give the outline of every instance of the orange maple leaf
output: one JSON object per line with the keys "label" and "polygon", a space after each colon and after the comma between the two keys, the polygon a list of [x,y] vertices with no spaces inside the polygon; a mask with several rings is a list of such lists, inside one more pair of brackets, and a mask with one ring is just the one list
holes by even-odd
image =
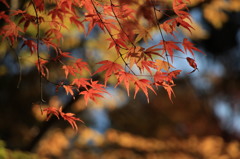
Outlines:
{"label": "orange maple leaf", "polygon": [[142,38],[144,41],[145,42],[146,42],[150,39],[152,39],[151,35],[148,30],[143,27],[139,25],[137,29],[134,30],[134,33],[138,35],[137,36],[135,39],[135,42],[139,42]]}
{"label": "orange maple leaf", "polygon": [[80,18],[76,16],[71,16],[70,18],[70,22],[73,23],[80,29],[80,27],[84,29],[84,33],[85,31],[84,26],[81,21],[77,20]]}
{"label": "orange maple leaf", "polygon": [[[182,0],[173,0],[173,3],[172,4],[174,12],[179,16],[187,16],[190,14],[187,12],[183,10],[188,9],[187,4],[187,3]],[[191,1],[189,0],[188,0],[189,2]]]}
{"label": "orange maple leaf", "polygon": [[68,65],[63,65],[62,68],[63,69],[65,73],[65,77],[68,78],[68,75],[71,74],[72,76],[76,76],[77,70],[75,67]]}
{"label": "orange maple leaf", "polygon": [[68,96],[68,93],[70,93],[73,97],[75,99],[73,90],[72,86],[68,85],[63,85],[63,87],[65,90]]}
{"label": "orange maple leaf", "polygon": [[169,33],[176,38],[176,37],[173,33],[176,29],[176,21],[175,23],[174,19],[170,19],[165,21],[161,24],[160,23],[160,27],[167,33]]}
{"label": "orange maple leaf", "polygon": [[76,85],[78,88],[83,87],[87,90],[87,86],[91,85],[90,84],[87,80],[90,80],[86,78],[79,78],[77,79],[75,78],[72,83],[72,85]]}
{"label": "orange maple leaf", "polygon": [[185,28],[186,29],[191,33],[191,29],[195,30],[194,29],[192,26],[191,24],[190,26],[190,23],[183,20],[186,18],[182,17],[178,17],[176,18],[175,19],[175,20],[177,24],[177,26],[181,26]]}
{"label": "orange maple leaf", "polygon": [[81,121],[79,122],[85,123],[80,119],[73,116],[76,114],[70,113],[66,113],[62,112],[62,107],[61,107],[58,109],[54,107],[47,107],[49,108],[45,108],[44,107],[43,112],[46,112],[47,114],[47,120],[46,118],[47,122],[51,117],[53,115],[54,115],[59,119],[60,119],[59,115],[65,120],[69,122],[69,123],[72,127],[73,129],[78,130],[78,125],[77,127],[76,121]]}
{"label": "orange maple leaf", "polygon": [[174,85],[170,85],[165,82],[162,83],[163,88],[167,91],[169,98],[171,101],[172,102],[173,102],[172,99],[172,95],[176,96],[175,95],[174,92],[172,88]]}
{"label": "orange maple leaf", "polygon": [[162,69],[168,72],[171,67],[174,68],[176,67],[172,66],[169,62],[167,62],[159,59],[158,58],[154,64],[157,68],[158,71],[162,70]]}
{"label": "orange maple leaf", "polygon": [[148,92],[148,88],[151,89],[156,95],[156,92],[155,91],[149,83],[150,83],[150,81],[146,79],[139,79],[141,80],[136,80],[134,84],[135,84],[135,89],[134,98],[135,100],[136,95],[140,89],[143,91],[147,98],[148,104],[149,102]]}
{"label": "orange maple leaf", "polygon": [[116,85],[114,86],[117,87],[120,83],[124,82],[125,87],[127,91],[129,97],[129,85],[132,80],[134,82],[137,78],[133,75],[130,73],[128,73],[124,71],[119,71],[121,72],[116,73],[118,81]]}
{"label": "orange maple leaf", "polygon": [[83,59],[80,58],[76,60],[75,65],[77,69],[78,67],[79,72],[77,73],[81,73],[83,69],[84,70],[85,70],[89,72],[90,74],[90,71],[88,67],[88,64],[85,62],[81,60]]}
{"label": "orange maple leaf", "polygon": [[168,81],[168,74],[166,72],[156,71],[155,75],[154,76],[154,85],[158,86],[162,86],[162,85],[164,81]]}
{"label": "orange maple leaf", "polygon": [[4,35],[3,36],[2,40],[5,40],[5,38],[9,38],[11,42],[11,44],[13,44],[15,40],[16,40],[19,35],[19,32],[23,32],[21,33],[25,32],[18,26],[13,22],[11,21],[9,21],[8,25],[3,26],[0,31],[0,35]]}
{"label": "orange maple leaf", "polygon": [[85,13],[85,20],[83,21],[89,21],[88,30],[89,31],[85,34],[89,35],[89,34],[95,26],[96,25],[98,25],[101,29],[103,32],[105,27],[103,21],[102,21],[103,19],[102,14],[94,13]]}
{"label": "orange maple leaf", "polygon": [[163,50],[161,48],[157,48],[155,47],[159,45],[154,45],[150,47],[145,50],[144,51],[145,56],[146,55],[151,59],[152,59],[152,55],[156,55],[162,57],[162,55],[160,55],[157,51]]}
{"label": "orange maple leaf", "polygon": [[104,92],[94,89],[90,88],[92,89],[89,89],[85,91],[80,92],[80,94],[84,95],[85,104],[87,105],[89,100],[90,99],[94,101],[95,103],[96,101],[96,97],[98,97],[105,98],[100,94]]}
{"label": "orange maple leaf", "polygon": [[37,43],[36,43],[32,40],[24,40],[24,42],[22,46],[20,47],[23,48],[26,44],[29,48],[31,53],[31,56],[35,51],[36,53],[37,47]]}
{"label": "orange maple leaf", "polygon": [[68,58],[75,58],[69,54],[72,54],[69,52],[64,52],[60,51],[59,53],[60,55],[58,56]]}
{"label": "orange maple leaf", "polygon": [[41,74],[43,76],[47,78],[48,78],[49,73],[48,69],[45,64],[49,63],[48,62],[47,60],[40,59],[34,64],[36,65],[38,70]]}
{"label": "orange maple leaf", "polygon": [[170,57],[172,62],[173,62],[174,52],[174,50],[177,50],[183,52],[176,44],[180,43],[179,42],[169,41],[161,40],[159,44],[157,45],[163,45],[163,49],[162,47],[163,52],[168,52],[168,53]]}
{"label": "orange maple leaf", "polygon": [[183,71],[181,70],[175,70],[173,71],[168,74],[169,78],[173,79],[171,78],[177,78],[177,76]]}
{"label": "orange maple leaf", "polygon": [[54,107],[47,107],[49,108],[45,108],[44,107],[43,112],[46,112],[47,113],[47,117],[46,119],[47,121],[52,117],[50,116],[54,115],[59,119],[60,119],[59,116],[59,114],[58,109],[57,109]]}
{"label": "orange maple leaf", "polygon": [[84,95],[84,99],[87,106],[89,99],[93,100],[94,102],[98,102],[96,101],[96,97],[98,97],[105,98],[100,94],[105,93],[109,93],[105,90],[104,86],[105,87],[104,85],[98,83],[98,81],[92,81],[91,79],[90,83],[91,81],[90,86],[92,88],[85,90],[87,91],[83,91],[78,94],[80,94]]}
{"label": "orange maple leaf", "polygon": [[152,76],[152,72],[151,68],[155,68],[154,69],[156,68],[155,63],[156,62],[150,61],[142,61],[141,63],[141,67],[140,71],[144,70],[143,71],[146,69]]}
{"label": "orange maple leaf", "polygon": [[95,71],[93,75],[100,72],[105,71],[106,71],[105,76],[105,86],[108,80],[111,75],[123,70],[124,70],[122,66],[121,65],[114,62],[107,60],[103,60],[105,61],[102,61],[96,64],[103,64],[102,66]]}
{"label": "orange maple leaf", "polygon": [[78,118],[74,117],[75,114],[71,113],[66,113],[62,112],[62,107],[59,108],[59,113],[64,120],[68,121],[68,122],[72,127],[73,129],[78,130],[78,125],[77,127],[76,121],[81,121],[79,122],[85,123],[83,121]]}
{"label": "orange maple leaf", "polygon": [[190,53],[194,56],[193,50],[203,53],[201,50],[193,46],[195,45],[189,41],[188,40],[187,38],[184,38],[182,44],[184,48],[185,52],[190,51]]}

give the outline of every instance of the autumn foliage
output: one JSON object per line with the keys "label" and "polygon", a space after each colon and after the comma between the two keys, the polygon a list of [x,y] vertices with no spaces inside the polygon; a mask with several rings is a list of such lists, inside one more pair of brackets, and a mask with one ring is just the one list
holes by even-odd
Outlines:
{"label": "autumn foliage", "polygon": [[[66,94],[70,95],[74,98],[79,95],[83,97],[87,105],[90,99],[96,102],[98,98],[104,98],[103,94],[108,94],[106,89],[110,77],[116,78],[116,82],[115,87],[122,85],[126,88],[127,93],[130,97],[130,88],[134,88],[134,99],[139,91],[143,92],[149,103],[149,91],[157,94],[158,87],[165,88],[171,101],[174,94],[173,87],[175,83],[174,81],[182,71],[174,66],[174,63],[177,59],[183,63],[188,63],[193,70],[191,73],[198,69],[194,56],[195,52],[203,52],[195,47],[193,43],[186,38],[182,39],[178,38],[175,34],[180,28],[191,32],[193,28],[189,22],[191,19],[188,9],[189,0],[172,0],[169,9],[172,12],[170,16],[166,13],[161,1],[153,0],[140,1],[132,0],[105,0],[101,1],[95,0],[30,0],[23,10],[12,10],[6,0],[0,0],[1,3],[8,9],[0,12],[0,20],[4,22],[1,28],[0,33],[1,41],[8,41],[11,48],[16,48],[17,43],[21,44],[21,49],[27,47],[30,51],[30,56],[37,56],[36,66],[39,72],[40,83],[44,80],[55,85],[57,90],[61,88],[65,89]],[[61,42],[65,39],[61,31],[69,27],[64,23],[69,20],[71,24],[76,26],[86,37],[92,32],[94,28],[98,28],[103,32],[108,35],[107,44],[109,49],[114,50],[117,58],[111,60],[103,60],[98,62],[99,68],[92,72],[87,62],[80,58],[73,57],[70,52],[61,49]],[[63,113],[61,108],[48,107],[43,110],[47,115],[47,120],[54,114],[57,118],[61,117],[69,122],[73,128],[77,129],[76,121],[82,121],[70,113]],[[61,64],[60,70],[64,72],[65,76],[65,80],[56,82],[49,79],[51,72],[48,68],[49,63],[57,63]],[[46,58],[41,56],[41,49],[44,47],[54,51],[54,55],[50,55]],[[152,40],[152,32],[157,33],[161,40],[154,44]],[[103,73],[104,81],[93,80],[93,76]],[[30,26],[35,28],[35,36],[29,36],[29,30]],[[161,16],[166,16],[163,22],[158,21]],[[72,61],[71,63],[65,63],[63,59],[68,59]],[[87,72],[90,76],[90,78],[83,77]],[[150,40],[152,45],[145,46]],[[32,13],[28,10],[32,8]],[[166,38],[169,34],[171,38]]]}

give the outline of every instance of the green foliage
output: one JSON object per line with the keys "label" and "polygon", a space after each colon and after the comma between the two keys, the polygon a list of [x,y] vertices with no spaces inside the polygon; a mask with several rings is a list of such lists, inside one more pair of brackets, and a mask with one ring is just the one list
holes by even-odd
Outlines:
{"label": "green foliage", "polygon": [[5,141],[0,140],[0,159],[36,159],[38,158],[37,155],[32,153],[20,151],[21,150],[15,150],[15,151],[7,149],[5,146],[6,146],[4,142]]}

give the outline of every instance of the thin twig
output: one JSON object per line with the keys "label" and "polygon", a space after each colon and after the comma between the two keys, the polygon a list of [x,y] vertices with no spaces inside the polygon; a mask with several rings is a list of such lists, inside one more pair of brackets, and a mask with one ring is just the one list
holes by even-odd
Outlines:
{"label": "thin twig", "polygon": [[153,2],[151,1],[153,0],[150,0],[151,3],[153,7],[154,11],[155,22],[157,26],[163,41],[163,45],[165,54],[168,64],[168,69],[170,69],[169,61],[166,51],[167,53],[166,48],[165,41],[162,31],[161,26],[160,28],[159,23],[157,17],[156,11],[157,11],[155,7]]}
{"label": "thin twig", "polygon": [[[106,25],[103,21],[98,10],[97,9],[93,1],[94,0],[91,0],[93,6],[95,11],[96,11],[97,15],[99,18],[101,22],[104,26],[106,30],[117,47],[118,46],[119,46],[116,41],[113,37],[113,36],[109,30],[106,26]],[[123,56],[123,54],[117,49],[118,52],[120,56],[124,63],[133,74],[136,75],[133,70],[132,70],[124,59]]]}
{"label": "thin twig", "polygon": [[112,0],[110,0],[111,5],[111,9],[114,15],[114,16],[118,23],[120,28],[121,28],[122,31],[128,39],[131,44],[135,47],[137,47],[135,45],[131,40],[127,34],[124,30],[124,27],[123,29],[122,25],[119,20],[115,12],[113,7],[115,6],[112,2]]}
{"label": "thin twig", "polygon": [[41,58],[40,56],[39,49],[40,33],[40,28],[39,17],[37,9],[35,3],[34,4],[33,0],[31,0],[31,2],[33,6],[35,13],[36,18],[37,30],[36,38],[37,44],[37,51],[36,49],[37,54],[38,64],[39,72],[40,88],[40,94],[41,102],[45,102],[44,98],[43,100],[43,95],[42,80],[42,70],[40,64],[40,58]]}

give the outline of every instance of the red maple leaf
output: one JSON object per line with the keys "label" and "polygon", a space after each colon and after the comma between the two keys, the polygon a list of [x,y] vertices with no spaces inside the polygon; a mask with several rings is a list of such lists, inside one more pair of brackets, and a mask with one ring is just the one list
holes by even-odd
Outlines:
{"label": "red maple leaf", "polygon": [[177,50],[183,52],[176,44],[177,44],[180,42],[168,41],[161,40],[161,42],[157,45],[163,45],[163,49],[161,49],[165,52],[169,52],[168,53],[170,57],[172,62],[173,62],[174,52],[174,50]]}
{"label": "red maple leaf", "polygon": [[47,107],[49,108],[45,108],[44,107],[43,112],[46,112],[47,113],[47,117],[46,119],[47,121],[52,117],[50,116],[55,115],[59,120],[59,114],[58,109],[57,109],[54,107]]}
{"label": "red maple leaf", "polygon": [[5,38],[9,38],[11,42],[11,44],[13,44],[15,40],[16,40],[19,35],[19,32],[23,32],[21,33],[25,32],[18,26],[13,22],[11,21],[9,21],[9,23],[1,28],[0,33],[0,35],[4,35],[3,36],[2,40],[5,40]]}
{"label": "red maple leaf", "polygon": [[21,48],[23,48],[26,44],[29,48],[31,53],[31,55],[35,52],[37,51],[37,43],[36,43],[32,40],[25,40]]}
{"label": "red maple leaf", "polygon": [[71,74],[72,76],[76,76],[77,71],[78,72],[76,68],[72,66],[68,65],[64,65],[63,64],[62,69],[64,69],[66,79],[67,77],[68,79],[68,75]]}
{"label": "red maple leaf", "polygon": [[47,113],[47,118],[46,120],[48,121],[50,119],[52,115],[54,115],[59,119],[60,119],[59,116],[60,115],[64,120],[68,121],[70,125],[71,125],[73,129],[78,130],[78,125],[77,127],[76,121],[80,121],[80,122],[84,123],[83,121],[78,118],[74,117],[75,114],[71,113],[66,113],[62,112],[62,107],[61,107],[58,109],[54,107],[47,107],[49,108],[44,108],[44,110],[43,111]]}
{"label": "red maple leaf", "polygon": [[176,29],[176,21],[174,19],[170,19],[165,21],[161,24],[160,23],[160,27],[167,33],[169,33],[176,38],[176,37],[173,33]]}
{"label": "red maple leaf", "polygon": [[143,91],[147,98],[148,104],[149,102],[148,92],[148,88],[151,89],[156,95],[156,92],[155,91],[149,83],[150,83],[150,81],[146,79],[139,79],[141,80],[136,80],[134,84],[135,84],[135,90],[134,97],[135,99],[136,95],[140,89]]}
{"label": "red maple leaf", "polygon": [[95,26],[96,25],[98,25],[103,32],[105,27],[103,21],[102,21],[103,19],[101,14],[95,13],[86,13],[85,16],[86,17],[84,21],[89,21],[88,29],[87,36]]}
{"label": "red maple leaf", "polygon": [[195,60],[189,57],[186,58],[186,59],[191,67],[195,69],[187,74],[189,74],[195,72],[197,70],[198,70],[197,64],[196,64]]}
{"label": "red maple leaf", "polygon": [[96,97],[98,97],[105,98],[100,94],[104,92],[94,89],[91,88],[91,89],[84,91],[80,92],[80,94],[84,95],[84,99],[87,106],[89,99],[94,100],[92,101],[96,102]]}
{"label": "red maple leaf", "polygon": [[89,99],[94,100],[92,101],[97,102],[96,99],[98,97],[105,98],[100,94],[105,93],[109,93],[105,90],[104,86],[105,87],[104,85],[98,83],[98,81],[92,81],[91,79],[90,83],[91,81],[90,86],[92,88],[85,90],[87,91],[83,91],[78,94],[80,94],[84,95],[84,99],[87,106]]}
{"label": "red maple leaf", "polygon": [[184,21],[184,18],[180,17],[178,17],[174,20],[176,20],[178,26],[182,26],[183,27],[189,31],[191,34],[191,29],[193,29],[194,31],[194,29],[188,22]]}
{"label": "red maple leaf", "polygon": [[156,51],[158,51],[163,50],[160,48],[154,48],[159,45],[154,45],[150,47],[145,50],[144,53],[145,54],[151,59],[154,60],[152,59],[152,55],[162,56],[161,57],[163,56],[161,55]]}
{"label": "red maple leaf", "polygon": [[[57,53],[58,49],[57,45],[53,42],[51,42],[55,39],[51,38],[43,38],[42,41],[47,47],[49,50],[50,47],[54,48]],[[53,60],[58,60],[54,58]]]}
{"label": "red maple leaf", "polygon": [[107,92],[104,87],[106,87],[102,84],[99,84],[98,81],[92,81],[92,78],[90,82],[91,82],[91,85],[90,86],[94,89],[101,91],[105,93],[107,93]]}
{"label": "red maple leaf", "polygon": [[110,42],[108,49],[113,48],[111,47],[115,46],[115,48],[118,52],[120,48],[122,48],[126,49],[127,47],[128,46],[124,43],[126,42],[124,41],[120,38],[114,38],[116,39],[109,38],[105,40],[111,41]]}
{"label": "red maple leaf", "polygon": [[171,78],[177,78],[177,76],[183,71],[181,70],[175,70],[173,71],[168,74],[169,78],[173,79]]}
{"label": "red maple leaf", "polygon": [[62,37],[63,39],[63,36],[61,32],[60,33],[59,29],[52,29],[54,28],[50,29],[49,30],[45,32],[46,37],[50,38],[51,37],[55,39],[60,40]]}
{"label": "red maple leaf", "polygon": [[65,90],[68,96],[68,92],[69,93],[73,96],[73,99],[75,99],[73,90],[72,86],[68,85],[63,85],[63,87]]}
{"label": "red maple leaf", "polygon": [[51,10],[48,14],[49,15],[51,15],[52,19],[52,20],[56,20],[56,17],[58,17],[61,21],[63,23],[64,14],[68,13],[68,11],[58,8],[55,8]]}
{"label": "red maple leaf", "polygon": [[163,86],[163,83],[172,84],[174,84],[173,79],[173,78],[177,78],[177,74],[178,76],[182,70],[177,70],[173,71],[169,73],[158,71],[155,73],[154,78],[154,85],[159,86]]}
{"label": "red maple leaf", "polygon": [[85,62],[81,60],[83,59],[80,58],[76,60],[78,61],[75,62],[76,69],[77,67],[79,71],[77,72],[80,73],[83,71],[81,70],[85,70],[89,72],[90,74],[90,71],[88,67],[88,64]]}
{"label": "red maple leaf", "polygon": [[143,68],[139,69],[144,71],[146,69],[152,76],[152,73],[151,68],[155,68],[157,67],[153,64],[156,64],[152,61],[141,61],[141,65],[142,67]]}
{"label": "red maple leaf", "polygon": [[83,87],[87,90],[87,86],[88,86],[91,84],[87,81],[90,79],[84,78],[78,78],[73,80],[72,85],[76,85],[78,88]]}
{"label": "red maple leaf", "polygon": [[[186,11],[183,10],[188,9],[187,4],[187,3],[182,0],[173,0],[173,3],[172,4],[174,12],[179,16],[189,16],[189,13]],[[190,3],[190,0],[186,0],[189,1]]]}
{"label": "red maple leaf", "polygon": [[72,54],[69,52],[64,52],[60,51],[59,53],[60,55],[59,56],[67,58],[75,58],[69,54]]}
{"label": "red maple leaf", "polygon": [[80,18],[76,16],[71,16],[70,18],[70,22],[73,23],[80,29],[80,27],[84,29],[84,26],[81,21],[77,20]]}
{"label": "red maple leaf", "polygon": [[44,65],[48,63],[48,61],[46,60],[40,59],[34,64],[36,65],[38,70],[41,74],[43,76],[48,78],[49,73],[48,68]]}
{"label": "red maple leaf", "polygon": [[176,96],[175,95],[174,92],[172,88],[174,85],[170,85],[165,82],[162,83],[163,88],[167,91],[169,98],[171,101],[172,103],[172,95]]}
{"label": "red maple leaf", "polygon": [[189,41],[188,40],[187,38],[184,38],[182,44],[184,48],[185,52],[190,51],[190,53],[194,56],[193,50],[196,51],[203,53],[201,50],[193,46],[195,45]]}
{"label": "red maple leaf", "polygon": [[129,85],[132,80],[134,82],[137,78],[133,75],[130,73],[128,73],[124,71],[119,71],[121,72],[116,73],[118,81],[116,85],[114,86],[116,87],[121,83],[123,82],[127,91],[129,97]]}
{"label": "red maple leaf", "polygon": [[78,125],[77,127],[76,121],[81,121],[79,122],[85,123],[83,121],[78,118],[74,117],[75,114],[71,113],[66,113],[62,112],[62,107],[59,108],[59,113],[63,119],[67,121],[72,127],[73,129],[78,130]]}
{"label": "red maple leaf", "polygon": [[154,85],[158,86],[162,86],[162,84],[164,81],[168,81],[168,74],[165,72],[157,71],[154,76]]}
{"label": "red maple leaf", "polygon": [[105,61],[102,61],[96,64],[103,64],[102,66],[95,71],[93,75],[100,72],[105,71],[106,71],[105,76],[105,86],[108,80],[111,75],[123,70],[124,70],[122,66],[121,65],[114,62],[107,60],[103,60]]}

